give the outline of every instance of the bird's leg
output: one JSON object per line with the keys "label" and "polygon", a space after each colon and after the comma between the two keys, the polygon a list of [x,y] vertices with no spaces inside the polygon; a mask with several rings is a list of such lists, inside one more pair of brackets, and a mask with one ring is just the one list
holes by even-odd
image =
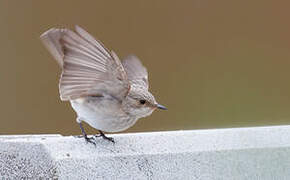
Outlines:
{"label": "bird's leg", "polygon": [[83,126],[82,125],[80,121],[79,123],[82,134],[86,141],[87,142],[91,143],[95,145],[96,145],[95,139],[92,137],[88,137],[84,130]]}
{"label": "bird's leg", "polygon": [[111,137],[107,137],[100,129],[99,132],[100,134],[99,135],[95,135],[95,137],[101,137],[106,140],[111,141],[109,142],[115,143],[114,139]]}

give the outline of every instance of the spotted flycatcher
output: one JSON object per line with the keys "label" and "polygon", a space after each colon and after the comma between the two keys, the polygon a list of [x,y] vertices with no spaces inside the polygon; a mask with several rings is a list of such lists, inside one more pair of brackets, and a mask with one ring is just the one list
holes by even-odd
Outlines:
{"label": "spotted flycatcher", "polygon": [[117,132],[125,130],[134,125],[139,118],[149,116],[156,108],[163,109],[167,108],[157,103],[153,95],[148,90],[149,87],[147,70],[136,56],[130,55],[121,62],[116,54],[108,49],[99,41],[79,26],[75,26],[75,32],[68,29],[62,29],[52,28],[41,35],[41,40],[52,55],[56,60],[62,69],[62,72],[59,83],[60,99],[63,101],[70,101],[72,108],[77,112],[77,122],[80,126],[82,134],[86,141],[95,144],[95,137],[88,137],[83,128],[82,123],[84,121],[94,128],[98,130],[103,138],[114,142],[113,138],[105,136],[104,132]]}

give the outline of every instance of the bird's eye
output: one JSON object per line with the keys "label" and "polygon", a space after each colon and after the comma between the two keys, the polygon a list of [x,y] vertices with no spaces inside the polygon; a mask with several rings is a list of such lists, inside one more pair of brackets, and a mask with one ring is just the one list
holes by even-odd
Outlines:
{"label": "bird's eye", "polygon": [[140,104],[145,104],[147,102],[144,100],[140,100],[140,102],[139,100]]}

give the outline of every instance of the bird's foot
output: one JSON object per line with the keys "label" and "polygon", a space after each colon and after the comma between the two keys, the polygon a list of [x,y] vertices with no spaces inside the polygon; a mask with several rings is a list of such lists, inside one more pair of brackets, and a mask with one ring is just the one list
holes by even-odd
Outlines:
{"label": "bird's foot", "polygon": [[94,137],[88,137],[87,135],[83,136],[85,135],[77,135],[73,137],[78,138],[84,138],[87,143],[90,143],[95,145],[96,147],[96,141]]}
{"label": "bird's foot", "polygon": [[84,136],[86,142],[89,143],[90,143],[96,146],[96,141],[94,137],[90,137]]}
{"label": "bird's foot", "polygon": [[113,143],[115,143],[115,142],[114,138],[105,136],[102,136],[102,138],[109,141]]}
{"label": "bird's foot", "polygon": [[104,133],[101,133],[93,136],[97,138],[99,137],[103,137],[102,138],[113,143],[115,143],[114,138],[106,136]]}

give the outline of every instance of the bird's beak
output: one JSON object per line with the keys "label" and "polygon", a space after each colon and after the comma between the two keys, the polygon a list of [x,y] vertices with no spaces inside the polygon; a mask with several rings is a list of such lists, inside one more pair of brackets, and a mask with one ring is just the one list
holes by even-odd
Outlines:
{"label": "bird's beak", "polygon": [[159,109],[166,110],[168,109],[164,106],[159,104],[157,104],[157,108]]}

